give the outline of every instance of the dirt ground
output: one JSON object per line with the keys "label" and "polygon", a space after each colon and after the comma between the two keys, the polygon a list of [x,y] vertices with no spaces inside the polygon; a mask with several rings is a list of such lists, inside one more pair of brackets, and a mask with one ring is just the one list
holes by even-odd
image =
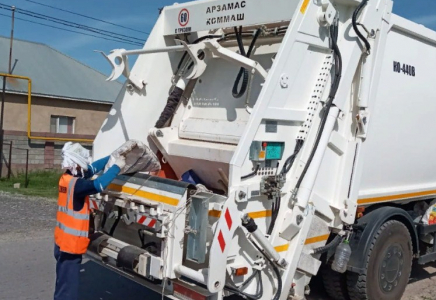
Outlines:
{"label": "dirt ground", "polygon": [[[436,263],[432,263],[424,267],[418,265],[414,265],[409,283],[407,287],[404,295],[400,300],[436,300]],[[307,300],[330,300],[323,290],[318,288],[323,285],[319,278],[315,278],[311,284],[311,295],[307,297]]]}
{"label": "dirt ground", "polygon": [[417,266],[414,268],[413,273],[408,286],[404,295],[403,300],[432,300],[436,299],[436,262],[424,268]]}
{"label": "dirt ground", "polygon": [[[0,300],[25,300],[48,299],[52,298],[54,275],[54,260],[52,256],[53,243],[52,239],[56,210],[56,203],[50,199],[13,195],[0,192],[0,210],[3,214],[0,218],[0,279]],[[152,300],[161,299],[161,297],[134,283],[94,264],[84,262],[82,289],[82,294],[87,296],[80,300],[110,300],[121,299],[138,300],[143,299]],[[413,272],[405,294],[401,300],[436,300],[436,262],[426,267],[414,266]],[[306,300],[330,300],[321,289],[322,284],[318,279],[314,279],[312,286],[312,293]],[[126,290],[130,291],[126,299]],[[112,282],[109,286],[106,282]]]}

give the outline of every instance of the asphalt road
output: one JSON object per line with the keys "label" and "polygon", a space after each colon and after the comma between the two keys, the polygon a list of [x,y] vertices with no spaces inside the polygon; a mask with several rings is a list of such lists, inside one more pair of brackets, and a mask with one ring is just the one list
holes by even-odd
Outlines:
{"label": "asphalt road", "polygon": [[[43,300],[52,299],[54,286],[55,274],[55,264],[53,256],[52,237],[39,237],[16,241],[0,242],[0,257],[2,260],[2,265],[0,269],[0,299],[5,300]],[[143,288],[143,287],[113,273],[100,266],[85,260],[82,265],[80,291],[80,299],[87,300],[117,300],[121,299],[142,300],[146,299],[155,300],[162,299],[159,295]]]}
{"label": "asphalt road", "polygon": [[[52,234],[56,207],[56,203],[52,200],[11,195],[0,192],[0,210],[2,214],[0,218],[0,300],[45,300],[52,299],[55,276],[55,261],[53,255],[53,238]],[[81,300],[160,300],[161,296],[147,289],[92,262],[85,259],[82,265],[80,290]],[[436,300],[436,264],[425,268],[415,266],[410,283],[402,300]],[[309,296],[307,300],[328,300],[319,287],[320,283],[315,280],[312,289],[315,294]]]}
{"label": "asphalt road", "polygon": [[[3,215],[0,219],[0,300],[45,300],[53,298],[55,275],[55,260],[53,256],[53,229],[56,211],[56,203],[52,200],[41,198],[35,198],[5,194],[0,192],[0,210]],[[160,300],[161,296],[147,289],[84,258],[81,271],[80,300],[117,300],[121,299],[138,300]]]}

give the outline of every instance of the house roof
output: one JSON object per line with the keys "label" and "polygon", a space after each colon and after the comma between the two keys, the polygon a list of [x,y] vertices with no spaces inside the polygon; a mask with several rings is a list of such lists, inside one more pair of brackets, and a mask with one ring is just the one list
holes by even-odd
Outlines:
{"label": "house roof", "polygon": [[[121,89],[122,84],[116,81],[110,82],[105,81],[107,76],[54,49],[44,44],[16,39],[14,39],[13,48],[12,65],[16,59],[18,60],[13,70],[13,74],[32,78],[32,95],[36,95],[49,97],[76,100],[113,103]],[[0,35],[0,73],[7,73],[9,52],[10,39]],[[6,88],[10,92],[23,93],[27,93],[27,81],[8,79]]]}

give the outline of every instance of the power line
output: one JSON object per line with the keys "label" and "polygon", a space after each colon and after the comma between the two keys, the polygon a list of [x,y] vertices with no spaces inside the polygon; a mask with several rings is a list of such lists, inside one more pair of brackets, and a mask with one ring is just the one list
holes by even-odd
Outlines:
{"label": "power line", "polygon": [[[66,26],[88,31],[113,38],[115,38],[131,42],[139,42],[143,43],[145,40],[134,37],[105,30],[85,25],[77,23],[64,20],[46,15],[37,13],[27,10],[16,8],[16,12],[31,17],[51,22],[59,24]],[[11,10],[10,7],[0,2],[0,9]]]}
{"label": "power line", "polygon": [[115,35],[103,33],[98,30],[86,28],[86,27],[72,25],[68,24],[70,22],[64,22],[48,19],[50,18],[41,17],[34,15],[30,13],[25,13],[18,11],[17,12],[27,16],[51,22],[65,26],[75,28],[86,31],[98,34],[102,36],[118,39],[122,41],[125,41],[131,43],[136,43],[138,44],[140,40],[136,41],[129,38],[126,38],[122,36]]}
{"label": "power line", "polygon": [[19,8],[15,9],[20,13],[29,15],[33,17],[37,17],[44,18],[50,21],[55,22],[55,21],[64,24],[78,27],[79,28],[85,28],[89,30],[93,30],[97,32],[102,32],[109,35],[122,36],[130,39],[137,40],[142,42],[144,40],[141,38],[137,38],[135,37],[122,34],[93,27],[86,25],[65,20],[50,16]]}
{"label": "power line", "polygon": [[[115,41],[128,43],[134,45],[143,45],[143,43],[141,42],[135,41],[121,37],[114,35],[109,35],[93,30],[89,30],[86,28],[82,28],[78,26],[73,26],[60,22],[53,22],[69,27],[78,28],[78,29],[94,33],[96,33],[102,37],[107,38],[108,38]],[[82,33],[83,32],[73,31],[76,33],[83,34],[95,37],[100,37],[95,35]],[[61,28],[56,26],[52,26],[52,28],[56,28],[62,30],[74,32],[71,30],[69,30]],[[44,20],[48,20],[46,18],[36,17],[35,18]],[[37,22],[39,24],[45,26],[49,26],[49,25]],[[21,19],[29,22],[31,20]],[[31,16],[33,15],[25,14],[24,15]],[[5,9],[5,8],[0,6],[0,8]]]}
{"label": "power line", "polygon": [[117,24],[107,21],[89,16],[78,13],[64,9],[41,3],[36,1],[28,0],[23,0],[25,1],[43,6],[51,8],[57,10],[80,16],[86,18],[101,22],[115,26],[122,28],[127,29],[141,33],[143,33],[149,35],[149,33],[144,31],[142,31],[129,27]]}
{"label": "power line", "polygon": [[37,18],[56,23],[61,24],[65,26],[69,26],[84,30],[90,31],[101,34],[105,34],[114,37],[120,37],[120,36],[128,39],[140,41],[142,42],[144,40],[138,38],[105,30],[85,25],[73,22],[60,19],[46,15],[37,13],[30,11],[22,9],[17,9],[15,10],[19,13],[32,17]]}
{"label": "power line", "polygon": [[[128,44],[137,45],[141,45],[143,44],[137,43],[132,43],[124,41],[108,38],[90,34],[77,31],[63,28],[51,25],[45,24],[39,22],[23,19],[24,18],[15,17],[15,19],[21,20],[27,22],[44,26],[51,28],[74,33],[93,37],[110,41],[121,42],[130,43]],[[10,18],[12,17],[9,15],[0,13],[0,16],[4,16]]]}

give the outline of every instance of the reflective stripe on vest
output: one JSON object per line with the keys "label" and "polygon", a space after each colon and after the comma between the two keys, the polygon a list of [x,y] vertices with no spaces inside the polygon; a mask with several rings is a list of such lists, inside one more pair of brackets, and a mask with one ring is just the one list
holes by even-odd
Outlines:
{"label": "reflective stripe on vest", "polygon": [[62,206],[58,206],[58,211],[65,213],[70,216],[76,219],[81,220],[89,220],[89,215],[81,214],[75,211]]}
{"label": "reflective stripe on vest", "polygon": [[89,207],[89,198],[85,197],[83,208],[79,211],[74,211],[74,192],[77,179],[68,174],[64,174],[60,179],[59,184],[59,192],[57,218],[57,222],[55,232],[55,243],[59,246],[61,251],[73,254],[85,254],[89,243],[88,233],[90,224]]}
{"label": "reflective stripe on vest", "polygon": [[70,201],[74,196],[73,194],[74,192],[74,188],[76,181],[77,183],[77,178],[73,178],[70,182],[68,188],[68,192],[66,205],[65,207],[61,206],[58,206],[58,211],[65,213],[70,216],[76,219],[81,220],[89,220],[89,214],[82,214],[78,212],[74,211],[74,209],[68,209]]}
{"label": "reflective stripe on vest", "polygon": [[73,198],[74,188],[76,181],[77,183],[77,178],[72,178],[69,183],[68,190],[67,188],[68,193],[67,197],[66,208],[68,209],[71,197],[72,198]]}
{"label": "reflective stripe on vest", "polygon": [[[73,201],[74,193],[74,188],[76,181],[77,183],[77,178],[72,178],[69,183],[68,190],[67,200],[66,205],[65,207],[60,205],[58,207],[58,211],[65,213],[70,216],[76,219],[81,220],[89,220],[89,215],[88,213],[84,214],[79,212],[74,211],[74,209],[70,209],[68,208],[70,205],[70,201]],[[58,223],[60,223],[59,221],[58,219]],[[83,235],[79,235],[77,236],[81,236]]]}
{"label": "reflective stripe on vest", "polygon": [[59,222],[57,222],[57,227],[65,232],[65,233],[80,237],[88,237],[88,231],[81,231],[74,229],[70,228]]}

